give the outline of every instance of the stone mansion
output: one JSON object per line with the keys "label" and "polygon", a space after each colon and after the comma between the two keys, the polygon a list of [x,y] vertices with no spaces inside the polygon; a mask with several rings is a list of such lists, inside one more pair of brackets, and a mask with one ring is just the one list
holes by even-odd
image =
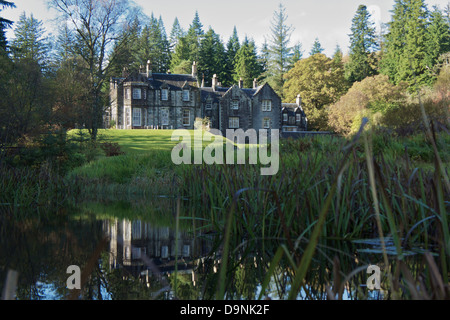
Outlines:
{"label": "stone mansion", "polygon": [[280,98],[268,84],[258,85],[255,79],[252,88],[243,88],[243,80],[229,88],[222,87],[216,76],[213,76],[211,87],[205,87],[203,81],[200,83],[197,73],[197,64],[193,62],[191,74],[152,73],[149,61],[146,69],[118,78],[110,78],[110,108],[107,113],[107,120],[118,129],[193,129],[195,118],[208,118],[210,128],[218,129],[225,135],[225,129],[241,129],[245,131],[251,128],[256,129],[278,129],[283,132],[307,131],[307,118],[301,106],[301,100],[299,96],[296,103],[290,104],[282,103]]}

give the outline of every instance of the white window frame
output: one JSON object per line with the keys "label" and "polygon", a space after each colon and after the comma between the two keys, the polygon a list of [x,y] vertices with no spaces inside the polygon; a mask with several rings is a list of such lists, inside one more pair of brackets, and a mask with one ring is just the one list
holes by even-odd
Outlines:
{"label": "white window frame", "polygon": [[287,113],[283,113],[283,122],[288,122],[288,114]]}
{"label": "white window frame", "polygon": [[141,108],[133,108],[132,115],[132,121],[133,127],[137,126],[141,126],[142,122],[142,112]]}
{"label": "white window frame", "polygon": [[230,109],[233,110],[239,110],[239,100],[231,100]]}
{"label": "white window frame", "polygon": [[264,119],[263,117],[263,128],[266,129],[270,129],[271,125],[270,127],[271,123],[271,119],[269,117],[265,117]]}
{"label": "white window frame", "polygon": [[132,98],[135,100],[140,100],[142,97],[142,93],[141,88],[133,88],[132,91]]}
{"label": "white window frame", "polygon": [[182,92],[182,100],[185,101],[190,101],[190,90],[186,89],[183,89]]}
{"label": "white window frame", "polygon": [[239,117],[229,117],[229,128],[232,129],[238,129],[239,127]]}
{"label": "white window frame", "polygon": [[264,99],[266,100],[262,100],[262,111],[264,112],[268,112],[272,111],[272,100]]}
{"label": "white window frame", "polygon": [[[183,126],[190,126],[191,110],[187,109],[183,109],[182,114],[182,122]],[[187,111],[187,115],[186,117],[186,113]],[[187,122],[185,121],[187,118]]]}
{"label": "white window frame", "polygon": [[166,101],[168,100],[169,93],[168,91],[170,90],[166,89],[161,89],[161,100]]}
{"label": "white window frame", "polygon": [[301,122],[301,114],[297,113],[299,114],[296,114],[296,122]]}

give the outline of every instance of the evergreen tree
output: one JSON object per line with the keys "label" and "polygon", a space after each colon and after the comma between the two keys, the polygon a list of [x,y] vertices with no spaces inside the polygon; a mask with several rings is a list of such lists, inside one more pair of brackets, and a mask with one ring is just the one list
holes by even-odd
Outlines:
{"label": "evergreen tree", "polygon": [[[0,17],[0,51],[2,50],[6,50],[7,46],[7,42],[5,32],[5,30],[13,24],[13,22],[7,19]],[[5,8],[15,8],[15,6],[13,2],[2,0],[0,0],[0,12]]]}
{"label": "evergreen tree", "polygon": [[339,45],[337,45],[334,53],[332,58],[335,64],[340,65],[343,63],[343,53]]}
{"label": "evergreen tree", "polygon": [[32,14],[28,17],[23,13],[20,18],[14,31],[14,35],[15,37],[12,42],[13,59],[17,61],[27,59],[35,61],[43,68],[47,66],[48,64],[50,45],[45,36],[45,30],[43,26],[43,22],[34,18]]}
{"label": "evergreen tree", "polygon": [[346,78],[351,82],[360,81],[369,76],[374,76],[377,72],[374,56],[374,52],[377,48],[376,35],[374,24],[371,20],[371,16],[365,5],[360,5],[352,21],[352,24],[350,38],[350,46],[349,61],[346,65]]}
{"label": "evergreen tree", "polygon": [[436,5],[430,15],[430,22],[427,28],[427,32],[426,45],[428,52],[426,60],[426,64],[429,68],[433,68],[436,64],[440,55],[449,51],[450,51],[450,26],[447,22],[443,14]]}
{"label": "evergreen tree", "polygon": [[181,26],[177,17],[176,17],[173,24],[169,39],[170,43],[170,48],[171,52],[174,52],[175,48],[178,43],[179,39],[185,35],[184,31]]}
{"label": "evergreen tree", "polygon": [[293,48],[293,53],[290,59],[289,69],[291,69],[295,64],[298,61],[303,57],[302,45],[299,41]]}
{"label": "evergreen tree", "polygon": [[235,83],[242,79],[243,81],[243,85],[245,88],[249,88],[253,87],[253,80],[261,75],[262,71],[261,66],[258,61],[256,46],[253,40],[246,37],[236,55],[235,63],[234,78]]}
{"label": "evergreen tree", "polygon": [[171,57],[170,69],[172,73],[187,74],[191,72],[192,61],[190,59],[190,45],[187,36],[185,36],[178,39],[178,42],[173,53]]}
{"label": "evergreen tree", "polygon": [[200,43],[203,36],[204,35],[203,26],[200,21],[199,15],[197,10],[195,14],[194,18],[187,32],[187,41],[190,47],[190,55],[189,59],[192,63],[194,61],[198,61],[199,56]]}
{"label": "evergreen tree", "polygon": [[240,48],[240,44],[238,35],[236,27],[234,27],[233,32],[229,39],[227,43],[226,62],[226,71],[225,79],[221,80],[225,87],[226,86],[231,86],[234,80],[233,75],[235,67],[235,61],[236,55]]}
{"label": "evergreen tree", "polygon": [[259,80],[265,80],[268,75],[269,70],[270,54],[269,46],[267,42],[267,40],[264,36],[264,41],[261,48],[261,53],[258,60],[261,67],[261,72],[262,72],[259,78]]}
{"label": "evergreen tree", "polygon": [[322,53],[324,50],[321,45],[318,38],[316,37],[310,52],[310,56],[312,56],[316,54]]}
{"label": "evergreen tree", "polygon": [[394,84],[398,84],[403,81],[407,82],[412,90],[424,84],[429,84],[432,80],[431,71],[427,68],[426,63],[427,54],[426,31],[428,12],[427,8],[423,0],[395,0],[392,19],[388,26],[389,30],[385,37],[385,48],[380,65],[382,73],[386,74]]}
{"label": "evergreen tree", "polygon": [[292,54],[292,47],[289,46],[291,35],[293,31],[293,26],[285,24],[288,18],[285,7],[280,2],[278,11],[274,11],[273,19],[271,25],[271,35],[269,48],[270,56],[267,76],[267,81],[278,94],[283,97],[284,74],[288,71]]}
{"label": "evergreen tree", "polygon": [[211,27],[204,35],[200,43],[199,53],[198,68],[198,72],[199,76],[204,77],[206,86],[210,86],[213,74],[217,75],[219,79],[223,79],[226,73],[225,48],[218,34],[217,35]]}

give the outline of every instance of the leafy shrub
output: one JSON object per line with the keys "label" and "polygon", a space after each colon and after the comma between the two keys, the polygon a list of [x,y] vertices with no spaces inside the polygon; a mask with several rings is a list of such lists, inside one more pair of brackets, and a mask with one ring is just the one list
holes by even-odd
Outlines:
{"label": "leafy shrub", "polygon": [[107,157],[116,156],[124,154],[123,150],[122,152],[121,149],[121,148],[119,144],[114,142],[105,142],[100,144],[101,148],[105,153],[105,154]]}

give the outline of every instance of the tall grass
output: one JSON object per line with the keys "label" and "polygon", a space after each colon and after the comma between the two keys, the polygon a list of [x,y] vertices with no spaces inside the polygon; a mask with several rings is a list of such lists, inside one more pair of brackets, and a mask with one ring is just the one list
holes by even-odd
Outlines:
{"label": "tall grass", "polygon": [[[280,153],[281,160],[279,174],[272,176],[260,176],[258,166],[244,165],[204,165],[192,166],[183,171],[182,195],[197,203],[196,211],[222,239],[220,249],[222,265],[217,281],[216,298],[231,298],[230,293],[235,281],[236,268],[247,259],[253,259],[257,256],[270,261],[260,272],[266,276],[259,279],[262,285],[260,297],[265,297],[265,291],[281,266],[289,273],[287,284],[290,289],[287,297],[294,300],[303,292],[307,292],[312,280],[310,275],[317,266],[314,262],[323,253],[322,246],[340,241],[370,240],[381,245],[379,249],[372,250],[385,265],[388,283],[384,284],[391,298],[410,298],[417,295],[405,283],[406,262],[409,256],[423,256],[424,252],[431,252],[439,267],[428,270],[424,292],[432,292],[431,278],[440,276],[444,284],[444,296],[448,294],[448,265],[449,261],[448,220],[449,194],[445,189],[440,167],[436,164],[433,169],[416,167],[408,152],[402,153],[401,157],[393,157],[388,153],[374,152],[370,142],[375,139],[365,134],[363,139],[356,140],[349,144],[345,141],[328,137],[327,141],[311,139],[288,141],[283,144]],[[354,269],[349,269],[347,264],[346,276],[364,272],[368,266],[359,265]],[[423,267],[432,268],[432,261],[428,258]],[[326,259],[333,261],[333,257],[327,255]]]}

